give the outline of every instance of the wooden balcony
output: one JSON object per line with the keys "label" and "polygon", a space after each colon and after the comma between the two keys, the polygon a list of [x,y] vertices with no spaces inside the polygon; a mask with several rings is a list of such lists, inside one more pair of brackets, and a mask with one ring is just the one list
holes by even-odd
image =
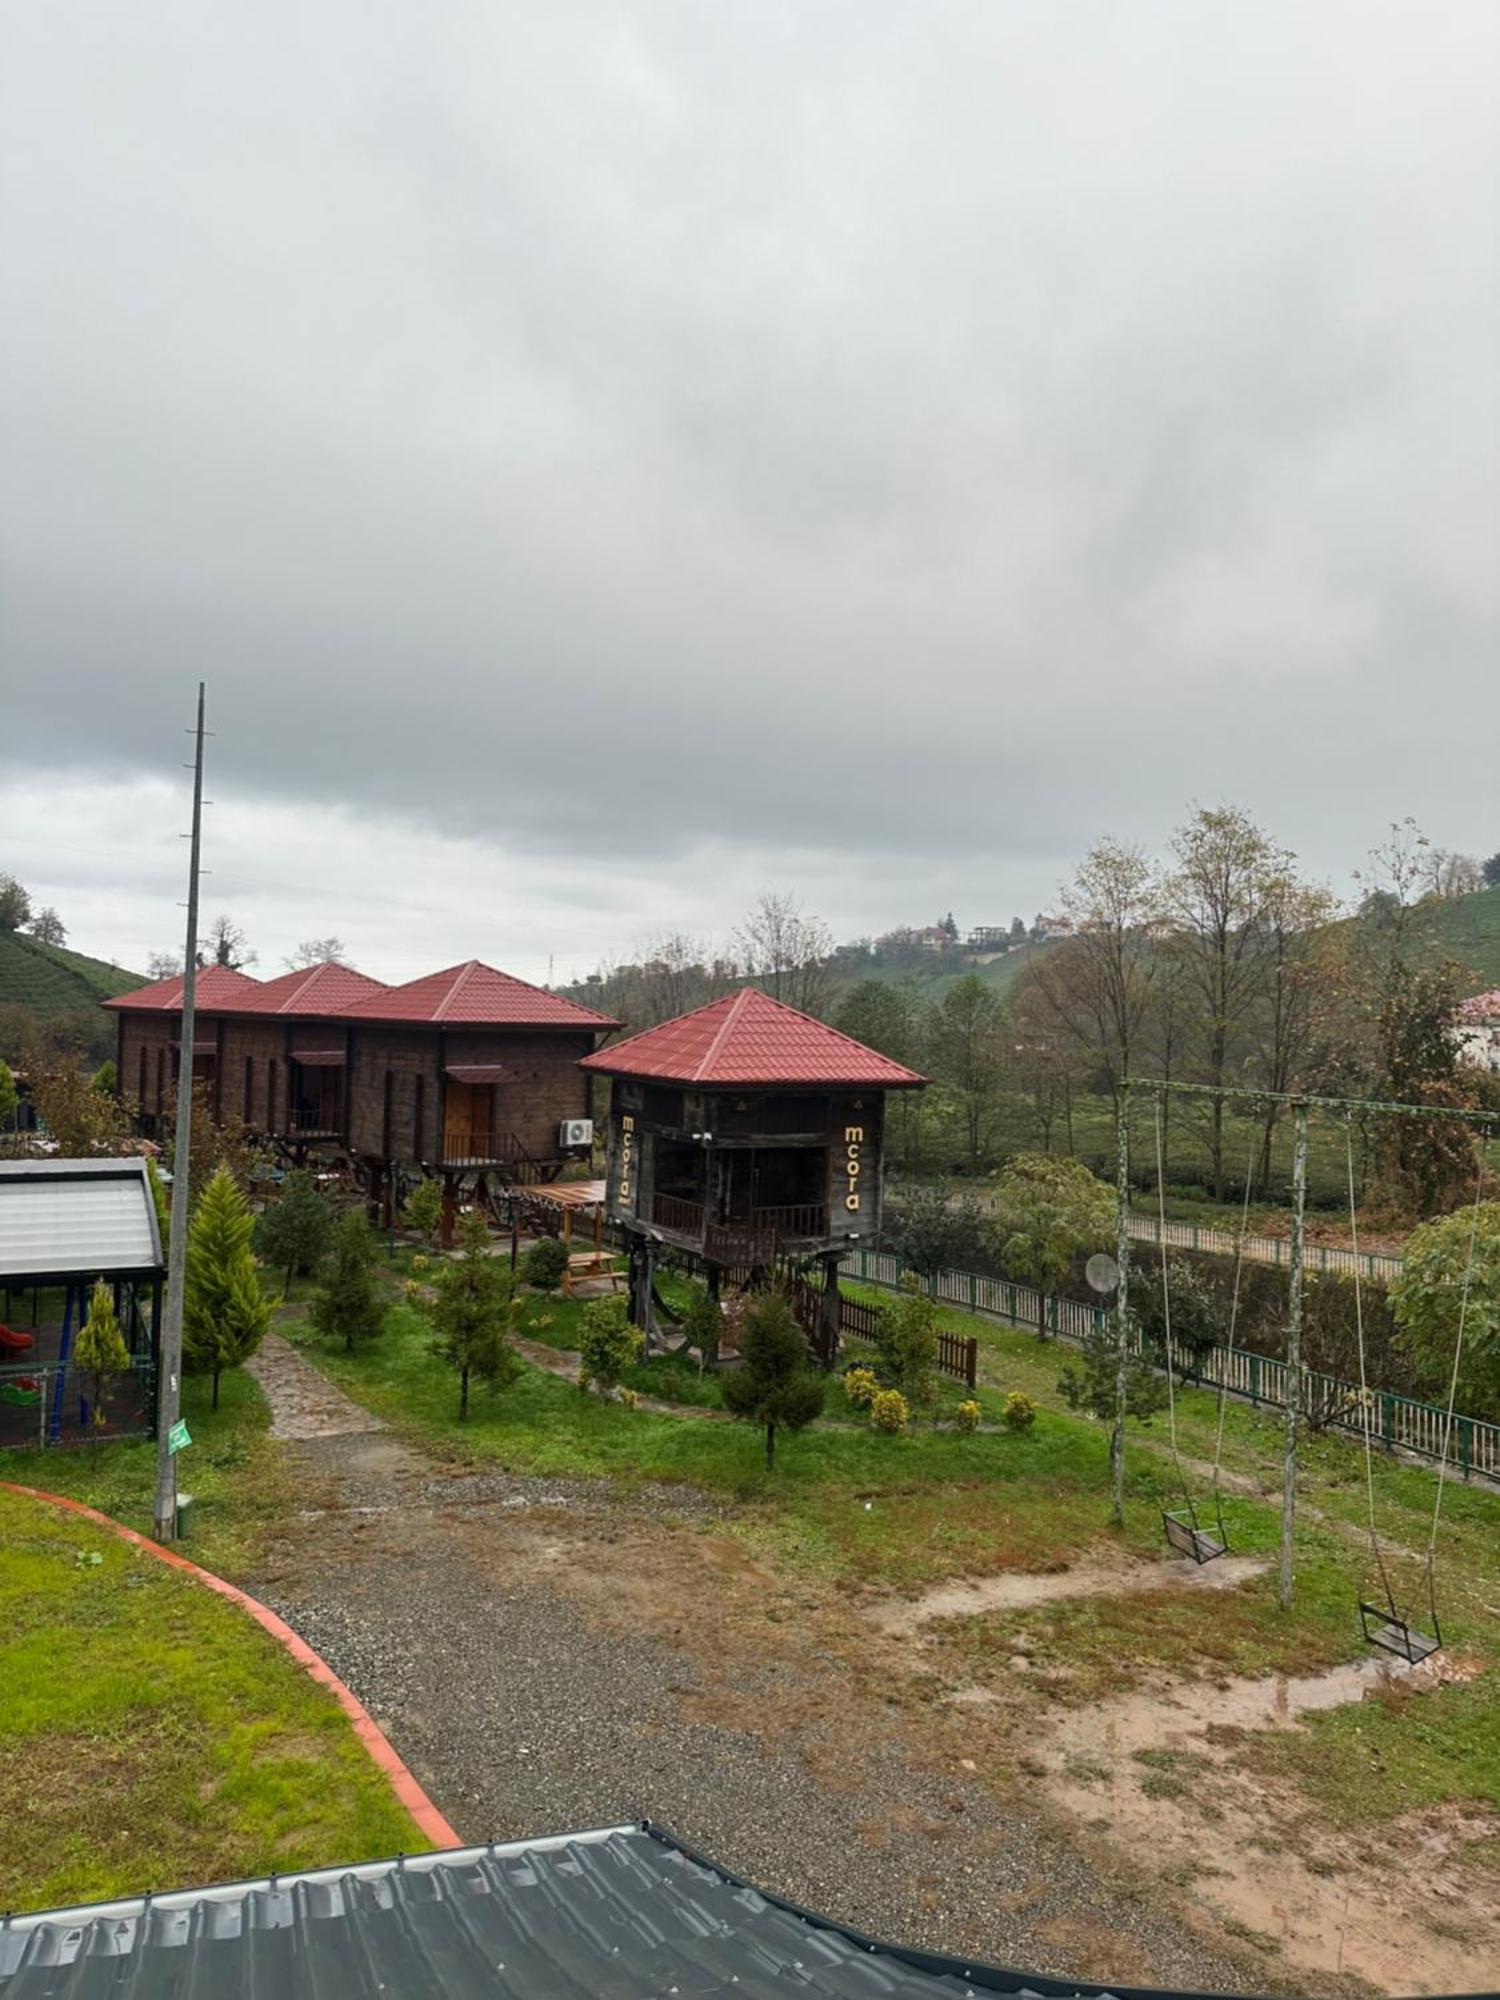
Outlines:
{"label": "wooden balcony", "polygon": [[288,1129],[291,1135],[300,1139],[338,1139],[342,1132],[341,1121],[335,1107],[314,1107],[293,1105],[290,1109]]}
{"label": "wooden balcony", "polygon": [[720,1221],[708,1220],[703,1203],[659,1192],[652,1199],[650,1219],[655,1226],[696,1243],[716,1262],[761,1264],[771,1262],[779,1251],[827,1240],[828,1214],[824,1204],[807,1204],[755,1208],[747,1219]]}

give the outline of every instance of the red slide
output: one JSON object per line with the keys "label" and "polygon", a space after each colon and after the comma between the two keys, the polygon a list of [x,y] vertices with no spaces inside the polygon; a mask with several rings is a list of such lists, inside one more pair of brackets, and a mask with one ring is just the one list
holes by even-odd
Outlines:
{"label": "red slide", "polygon": [[26,1353],[34,1346],[34,1334],[17,1331],[0,1324],[0,1359]]}

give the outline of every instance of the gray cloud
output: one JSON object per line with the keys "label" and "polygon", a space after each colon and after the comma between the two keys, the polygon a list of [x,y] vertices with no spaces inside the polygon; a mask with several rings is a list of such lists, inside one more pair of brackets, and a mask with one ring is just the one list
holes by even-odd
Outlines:
{"label": "gray cloud", "polygon": [[698,904],[689,879],[712,851],[818,884],[835,919],[878,922],[960,899],[1034,906],[1080,846],[1105,827],[1158,840],[1190,796],[1237,796],[1327,872],[1342,872],[1391,815],[1416,809],[1448,845],[1493,847],[1500,316],[1500,15],[1484,0],[1401,6],[1006,5],[557,4],[516,9],[268,6],[237,15],[159,0],[129,11],[62,0],[12,21],[1,104],[6,756],[17,769],[170,773],[193,678],[209,675],[220,792],[346,806],[395,854],[409,826],[652,879],[664,914]]}

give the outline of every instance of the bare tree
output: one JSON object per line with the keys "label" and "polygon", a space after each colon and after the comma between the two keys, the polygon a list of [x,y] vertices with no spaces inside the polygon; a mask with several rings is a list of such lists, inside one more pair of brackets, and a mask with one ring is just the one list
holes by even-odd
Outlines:
{"label": "bare tree", "polygon": [[306,940],[297,945],[292,954],[283,961],[289,970],[308,969],[329,962],[342,964],[346,962],[346,949],[341,938],[332,935],[325,937]]}
{"label": "bare tree", "polygon": [[714,993],[714,978],[707,964],[707,950],[700,942],[682,933],[659,933],[648,942],[640,968],[641,984],[645,1007],[637,1025],[647,1026],[673,1018],[702,1004]]}
{"label": "bare tree", "polygon": [[217,966],[238,970],[256,962],[257,955],[250,947],[243,931],[228,915],[220,913],[213,922],[205,942],[206,961]]}
{"label": "bare tree", "polygon": [[178,976],[182,971],[182,961],[181,954],[175,954],[169,951],[157,951],[150,954],[147,961],[147,977],[154,982]]}
{"label": "bare tree", "polygon": [[62,946],[66,940],[66,929],[56,909],[49,905],[34,912],[28,926],[29,934],[38,941],[51,946]]}
{"label": "bare tree", "polygon": [[1484,866],[1476,857],[1430,846],[1424,853],[1421,883],[1424,890],[1442,900],[1449,900],[1476,892],[1485,886]]}
{"label": "bare tree", "polygon": [[814,1015],[825,1011],[831,992],[830,963],[834,949],[831,933],[820,919],[804,914],[798,900],[788,892],[768,888],[760,895],[735,933],[733,942],[747,977],[777,999]]}
{"label": "bare tree", "polygon": [[1034,1019],[1048,1018],[1060,1036],[1099,1062],[1108,1089],[1116,1094],[1138,1056],[1155,977],[1154,936],[1160,925],[1162,906],[1159,879],[1141,849],[1106,839],[1091,848],[1061,899],[1074,928],[1074,936],[1034,962],[1027,981],[1036,993]]}
{"label": "bare tree", "polygon": [[[1172,841],[1177,864],[1166,885],[1168,903],[1185,957],[1186,976],[1193,1003],[1191,1038],[1200,1080],[1219,1087],[1231,1082],[1231,1066],[1249,1026],[1253,1004],[1262,987],[1266,945],[1266,909],[1273,885],[1289,872],[1293,857],[1280,848],[1239,808],[1198,808]],[[1210,1100],[1207,1121],[1211,1173],[1215,1197],[1222,1202],[1226,1193],[1225,1100],[1217,1095]]]}
{"label": "bare tree", "polygon": [[[1312,1080],[1324,1062],[1339,978],[1327,929],[1337,912],[1337,900],[1329,889],[1301,883],[1288,869],[1267,881],[1263,906],[1264,947],[1261,956],[1261,990],[1254,1010],[1252,1071],[1266,1089],[1283,1095]],[[1263,1109],[1258,1179],[1263,1195],[1269,1186],[1274,1135],[1282,1107],[1272,1098]]]}

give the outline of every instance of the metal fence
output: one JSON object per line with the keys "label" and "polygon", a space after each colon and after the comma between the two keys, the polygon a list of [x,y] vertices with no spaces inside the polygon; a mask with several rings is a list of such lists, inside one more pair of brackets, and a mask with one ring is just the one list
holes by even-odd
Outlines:
{"label": "metal fence", "polygon": [[[1358,1385],[1305,1367],[1300,1372],[1299,1407],[1323,1426],[1362,1437],[1368,1409],[1370,1431],[1383,1445],[1435,1460],[1443,1457],[1444,1409],[1377,1388],[1365,1391],[1363,1402]],[[928,1280],[928,1291],[940,1303],[1019,1327],[1044,1328],[1052,1335],[1077,1343],[1111,1329],[1112,1313],[1107,1309],[1038,1292],[1029,1285],[945,1269]],[[1177,1374],[1210,1389],[1221,1388],[1258,1406],[1285,1407],[1291,1373],[1285,1362],[1244,1349],[1215,1345],[1196,1350],[1172,1343],[1172,1360]],[[1447,1462],[1466,1479],[1474,1472],[1500,1479],[1500,1425],[1463,1415],[1454,1415]],[[843,1260],[841,1275],[879,1287],[898,1289],[903,1273],[899,1259],[887,1253],[856,1251]],[[1138,1353],[1142,1346],[1138,1330],[1133,1343]]]}
{"label": "metal fence", "polygon": [[[1304,1242],[1304,1267],[1309,1270],[1350,1275],[1356,1273],[1384,1284],[1393,1281],[1402,1270],[1403,1260],[1397,1256]],[[1165,1226],[1166,1247],[1234,1257],[1240,1248],[1237,1233],[1187,1222],[1168,1221]],[[1280,1266],[1290,1264],[1290,1241],[1285,1238],[1246,1234],[1242,1251],[1247,1262]],[[1131,1238],[1155,1244],[1161,1240],[1161,1225],[1156,1217],[1132,1214],[1128,1223]]]}
{"label": "metal fence", "polygon": [[106,1391],[103,1424],[96,1422],[87,1378],[73,1363],[17,1364],[0,1368],[0,1449],[117,1441],[154,1435],[155,1369],[149,1356],[136,1356],[128,1369],[112,1379]]}

